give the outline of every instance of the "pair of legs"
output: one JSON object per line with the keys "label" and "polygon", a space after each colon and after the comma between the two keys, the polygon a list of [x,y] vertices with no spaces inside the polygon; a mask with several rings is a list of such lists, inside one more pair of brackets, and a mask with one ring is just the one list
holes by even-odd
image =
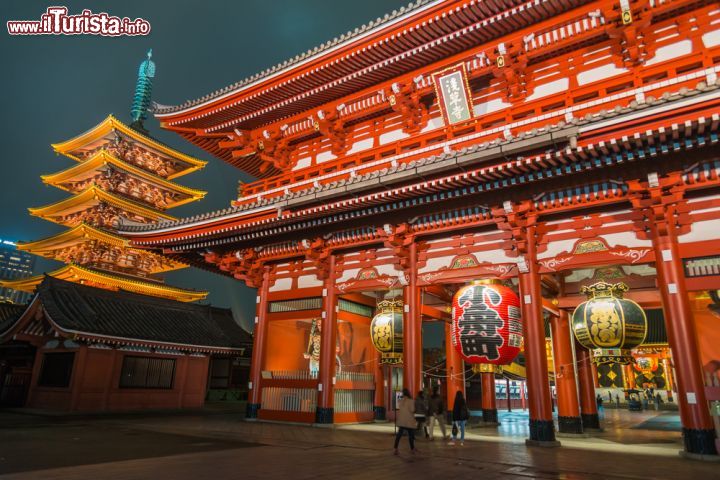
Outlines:
{"label": "pair of legs", "polygon": [[432,440],[434,433],[434,425],[436,421],[439,425],[444,439],[446,436],[446,432],[445,421],[442,414],[437,414],[429,416],[429,436]]}
{"label": "pair of legs", "polygon": [[[460,439],[461,443],[464,442],[466,420],[457,420],[459,421],[454,421],[454,423],[459,431],[460,435]],[[457,434],[453,433],[453,441],[457,440],[456,439],[456,435]]]}
{"label": "pair of legs", "polygon": [[428,431],[428,427],[426,421],[426,417],[415,417],[418,422],[418,426],[417,431],[422,438],[423,432],[425,436],[427,439],[429,436]]}
{"label": "pair of legs", "polygon": [[399,427],[395,438],[394,447],[396,454],[397,452],[400,440],[404,433],[407,432],[409,440],[410,447],[413,452],[415,449],[414,441],[415,439],[415,429],[411,428],[403,427]]}

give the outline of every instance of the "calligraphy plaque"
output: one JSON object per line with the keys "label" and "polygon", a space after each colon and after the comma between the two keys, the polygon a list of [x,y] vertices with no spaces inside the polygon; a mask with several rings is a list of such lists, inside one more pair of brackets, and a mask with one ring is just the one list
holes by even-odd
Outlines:
{"label": "calligraphy plaque", "polygon": [[460,64],[433,75],[433,80],[435,84],[438,101],[446,125],[449,125],[469,120],[473,117],[473,110],[472,99],[467,80],[467,76],[464,64]]}

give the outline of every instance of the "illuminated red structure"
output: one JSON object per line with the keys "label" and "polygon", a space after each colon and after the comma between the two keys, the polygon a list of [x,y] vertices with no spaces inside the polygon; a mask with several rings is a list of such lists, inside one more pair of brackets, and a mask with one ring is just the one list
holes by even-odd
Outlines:
{"label": "illuminated red structure", "polygon": [[[627,283],[627,296],[645,309],[656,311],[667,332],[666,344],[640,346],[671,359],[687,454],[717,455],[716,436],[707,403],[720,397],[714,383],[720,343],[708,292],[720,289],[720,161],[718,157],[720,47],[717,2],[680,0],[657,1],[467,0],[421,1],[260,74],[187,104],[157,109],[162,126],[259,179],[240,186],[238,197],[227,210],[160,225],[127,227],[122,231],[138,247],[161,251],[170,257],[235,277],[258,290],[249,417],[325,423],[364,420],[392,404],[388,389],[400,382],[414,392],[420,389],[428,372],[422,362],[422,323],[450,320],[447,309],[456,289],[477,279],[497,278],[517,285],[523,328],[525,369],[517,370],[527,382],[531,442],[554,446],[556,428],[573,434],[599,424],[594,404],[596,375],[587,351],[573,348],[567,314],[581,302],[580,287],[602,280]],[[403,297],[403,371],[378,369],[367,331],[379,300]],[[448,396],[464,386],[465,365],[448,340],[446,366]],[[547,352],[552,351],[559,415],[558,427],[553,424]],[[310,371],[307,346],[320,344],[318,373]],[[312,328],[314,318],[322,318],[322,332]]]}

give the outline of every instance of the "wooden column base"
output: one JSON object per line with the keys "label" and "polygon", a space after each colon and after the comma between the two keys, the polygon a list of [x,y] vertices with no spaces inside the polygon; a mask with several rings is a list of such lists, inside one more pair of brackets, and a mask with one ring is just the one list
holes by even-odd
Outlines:
{"label": "wooden column base", "polygon": [[542,420],[530,419],[529,423],[530,429],[530,436],[529,440],[537,442],[555,442],[555,432],[553,420]]}
{"label": "wooden column base", "polygon": [[316,415],[315,424],[334,424],[334,409],[332,408],[316,407]]}
{"label": "wooden column base", "polygon": [[483,412],[482,417],[484,422],[487,423],[493,423],[498,424],[498,413],[497,409],[483,409],[482,412]]}
{"label": "wooden column base", "polygon": [[374,420],[379,421],[385,421],[386,419],[386,408],[383,406],[374,406],[373,408],[374,416]]}
{"label": "wooden column base", "polygon": [[581,417],[572,417],[558,416],[558,430],[560,433],[577,434],[583,434],[583,426]]}
{"label": "wooden column base", "polygon": [[581,414],[582,425],[584,430],[590,429],[601,430],[599,416],[596,412],[592,414]]}
{"label": "wooden column base", "polygon": [[254,419],[258,418],[258,413],[261,407],[261,404],[255,403],[247,403],[246,408],[246,419]]}
{"label": "wooden column base", "polygon": [[718,452],[716,446],[716,435],[714,429],[694,429],[682,428],[685,451],[690,454],[718,456]]}

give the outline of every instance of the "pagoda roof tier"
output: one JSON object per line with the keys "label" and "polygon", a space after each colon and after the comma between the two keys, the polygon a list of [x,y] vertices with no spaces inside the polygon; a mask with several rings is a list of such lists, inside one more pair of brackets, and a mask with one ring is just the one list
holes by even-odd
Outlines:
{"label": "pagoda roof tier", "polygon": [[184,302],[194,302],[207,298],[208,292],[192,290],[169,286],[162,283],[137,279],[84,267],[74,264],[69,264],[47,274],[19,279],[0,281],[0,286],[28,292],[34,292],[47,276],[75,283],[87,284],[108,290],[130,292],[145,295],[164,298]]}
{"label": "pagoda roof tier", "polygon": [[64,224],[61,218],[64,215],[81,211],[98,204],[105,203],[112,205],[121,209],[152,221],[167,220],[171,221],[175,218],[128,199],[106,192],[96,186],[91,186],[79,194],[46,206],[28,209],[30,214],[57,223]]}
{"label": "pagoda roof tier", "polygon": [[149,347],[155,348],[156,353],[185,351],[209,353],[238,354],[252,348],[252,335],[240,327],[234,320],[230,310],[206,305],[180,303],[171,299],[157,298],[130,292],[113,292],[45,276],[37,289],[37,294],[30,305],[10,309],[0,304],[8,313],[7,318],[0,312],[0,338],[4,340],[31,332],[36,335],[40,332],[45,335],[92,343],[99,347],[121,346],[140,349]]}
{"label": "pagoda roof tier", "polygon": [[156,259],[159,268],[147,273],[157,273],[185,268],[186,264],[146,251],[140,251],[133,249],[128,239],[119,236],[89,225],[82,223],[70,229],[53,236],[32,242],[18,242],[17,248],[35,255],[42,256],[46,258],[56,258],[56,251],[92,241],[96,241],[108,245],[151,256]]}
{"label": "pagoda roof tier", "polygon": [[204,198],[207,192],[183,186],[148,172],[116,157],[103,149],[96,153],[91,158],[58,173],[40,176],[44,183],[55,186],[67,191],[73,191],[67,186],[67,182],[80,181],[92,177],[95,172],[102,171],[111,166],[128,174],[142,179],[161,188],[186,197],[170,204],[167,208],[172,208]]}
{"label": "pagoda roof tier", "polygon": [[124,124],[113,116],[109,115],[100,123],[91,129],[80,135],[64,142],[52,144],[53,149],[57,152],[79,162],[86,161],[81,155],[85,152],[90,151],[114,139],[117,134],[127,137],[148,149],[153,151],[162,156],[181,164],[185,167],[173,173],[167,178],[175,178],[205,167],[206,162],[178,151]]}

